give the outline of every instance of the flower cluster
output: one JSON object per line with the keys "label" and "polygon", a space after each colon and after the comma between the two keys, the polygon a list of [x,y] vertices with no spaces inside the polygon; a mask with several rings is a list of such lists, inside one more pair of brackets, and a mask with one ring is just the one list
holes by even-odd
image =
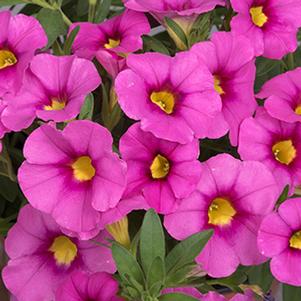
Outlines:
{"label": "flower cluster", "polygon": [[[10,219],[5,245],[8,261],[2,272],[3,283],[17,301],[110,301],[133,300],[128,296],[137,296],[136,300],[170,300],[167,296],[183,296],[183,300],[224,301],[225,297],[209,290],[206,294],[192,287],[196,280],[195,269],[212,278],[230,277],[239,267],[265,264],[270,259],[271,274],[280,282],[301,287],[301,198],[292,198],[301,183],[301,68],[294,68],[293,53],[298,47],[297,32],[301,24],[301,0],[265,0],[176,0],[123,0],[124,11],[105,20],[99,16],[105,9],[104,4],[99,8],[93,1],[89,1],[89,22],[71,22],[63,12],[59,1],[41,1],[44,10],[51,8],[70,26],[65,35],[58,34],[54,43],[51,36],[34,17],[4,11],[0,13],[0,136],[4,142],[0,162],[0,174],[18,183],[15,195],[23,201],[18,203],[18,217]],[[147,274],[143,275],[146,281],[158,281],[150,287],[140,288],[136,278],[143,272],[134,265],[140,233],[137,229],[129,234],[128,221],[135,215],[150,209],[160,215],[172,246],[199,233],[214,233],[194,259],[193,267],[186,264],[187,283],[175,271],[173,282],[166,276],[163,284],[155,277],[164,272],[158,268],[158,258],[154,258]],[[257,291],[250,279],[239,284],[231,301],[252,301]],[[258,66],[261,59],[285,68],[258,85]],[[209,16],[208,40],[194,28]],[[114,256],[116,246],[120,247],[127,263],[122,267]],[[163,42],[156,38],[152,28],[157,26],[169,34],[161,33]],[[19,162],[11,162],[10,151],[18,149]],[[213,12],[216,8],[215,19],[224,13],[223,18],[214,24]],[[196,41],[191,38],[196,32],[200,35]],[[132,274],[123,272],[127,265]],[[8,172],[2,172],[2,161]],[[182,253],[180,246],[174,253]],[[144,259],[138,257],[145,267]]]}

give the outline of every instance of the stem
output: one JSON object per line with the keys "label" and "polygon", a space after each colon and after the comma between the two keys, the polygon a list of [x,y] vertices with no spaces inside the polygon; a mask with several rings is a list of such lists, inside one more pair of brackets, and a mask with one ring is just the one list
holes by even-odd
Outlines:
{"label": "stem", "polygon": [[92,22],[93,24],[95,17],[96,11],[96,7],[97,1],[95,0],[89,0],[89,5],[88,18],[88,22]]}
{"label": "stem", "polygon": [[72,21],[68,18],[62,10],[61,8],[58,8],[58,10],[61,14],[64,21],[67,26],[68,26],[72,25]]}
{"label": "stem", "polygon": [[233,14],[233,10],[231,6],[227,11],[226,15],[225,16],[224,23],[224,27],[225,31],[230,31],[231,28],[230,25],[232,18]]}

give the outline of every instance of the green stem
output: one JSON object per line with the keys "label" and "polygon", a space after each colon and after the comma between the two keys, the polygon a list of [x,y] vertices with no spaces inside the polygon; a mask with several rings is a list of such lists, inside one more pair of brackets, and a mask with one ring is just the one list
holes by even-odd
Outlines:
{"label": "green stem", "polygon": [[95,17],[96,11],[96,7],[97,1],[95,0],[89,0],[89,5],[88,18],[88,22],[92,22],[93,24]]}
{"label": "green stem", "polygon": [[61,14],[64,21],[67,26],[68,26],[72,25],[72,21],[68,18],[62,10],[61,8],[58,8],[58,10]]}

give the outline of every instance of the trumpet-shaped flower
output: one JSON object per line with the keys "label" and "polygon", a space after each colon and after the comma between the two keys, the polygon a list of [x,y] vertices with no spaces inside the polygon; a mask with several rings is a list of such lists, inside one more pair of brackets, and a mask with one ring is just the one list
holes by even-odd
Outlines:
{"label": "trumpet-shaped flower", "polygon": [[96,272],[106,272],[113,273],[115,270],[114,262],[109,248],[102,246],[96,243],[104,244],[110,236],[104,231],[94,238],[95,242],[83,241],[65,236],[50,215],[41,212],[28,205],[21,209],[17,222],[11,229],[8,234],[5,244],[5,249],[10,259],[7,265],[2,272],[3,281],[12,294],[16,297],[18,301],[30,301],[53,300],[57,288],[69,275],[78,270],[95,273]]}
{"label": "trumpet-shaped flower", "polygon": [[147,19],[144,14],[128,10],[125,11],[125,12],[106,21],[99,24],[94,24],[87,22],[73,23],[69,30],[73,30],[76,26],[80,26],[80,30],[72,46],[73,51],[77,56],[89,59],[91,59],[96,56],[99,61],[108,72],[114,77],[115,77],[120,70],[125,67],[125,61],[124,57],[128,54],[137,51],[143,47],[142,35],[150,32],[150,26]]}
{"label": "trumpet-shaped flower", "polygon": [[258,241],[258,246],[261,253],[268,257],[272,258],[270,265],[272,274],[281,282],[296,286],[301,286],[301,269],[300,265],[301,255],[301,198],[294,198],[286,201],[279,207],[278,212],[270,213],[263,221],[259,230]]}
{"label": "trumpet-shaped flower", "polygon": [[118,283],[113,277],[113,276],[105,272],[101,272],[90,275],[81,271],[74,271],[70,276],[58,289],[56,293],[55,301],[85,301],[89,300],[98,301],[120,301],[124,300],[117,296],[118,290],[119,290]]}
{"label": "trumpet-shaped flower", "polygon": [[181,0],[177,1],[169,0],[123,0],[127,8],[134,10],[140,11],[149,12],[156,16],[159,20],[165,17],[173,18],[178,16],[185,17],[196,15],[213,10],[217,5],[225,5],[225,0]]}
{"label": "trumpet-shaped flower", "polygon": [[25,144],[24,153],[26,160],[19,169],[18,178],[22,190],[32,206],[51,215],[59,225],[67,230],[82,233],[92,232],[100,221],[100,213],[115,207],[119,202],[125,187],[126,181],[125,175],[126,171],[125,163],[119,159],[117,155],[112,152],[112,137],[106,129],[95,123],[88,121],[73,121],[67,125],[62,132],[49,125],[43,125],[30,135]]}
{"label": "trumpet-shaped flower", "polygon": [[46,121],[52,120],[56,122],[63,122],[75,118],[79,113],[86,96],[100,85],[101,80],[95,67],[90,61],[72,56],[63,56],[59,57],[48,54],[39,54],[31,62],[30,68],[25,77],[23,87],[17,95],[7,94],[4,98],[7,103],[7,107],[3,112],[2,120],[5,125],[12,130],[17,131],[29,127],[36,117]]}
{"label": "trumpet-shaped flower", "polygon": [[196,139],[191,142],[184,145],[159,139],[150,133],[142,131],[139,123],[135,123],[120,139],[120,151],[123,159],[127,162],[128,170],[127,178],[128,178],[126,193],[130,195],[142,193],[148,205],[160,213],[168,213],[174,210],[178,203],[180,203],[181,199],[187,197],[195,190],[200,177],[201,170],[200,163],[197,159],[199,155],[199,144]]}
{"label": "trumpet-shaped flower", "polygon": [[16,93],[22,85],[24,73],[35,53],[39,49],[47,45],[47,38],[45,33],[39,22],[35,18],[19,14],[13,17],[9,11],[4,11],[0,13],[0,26],[1,30],[0,37],[0,97],[7,92]]}
{"label": "trumpet-shaped flower", "polygon": [[127,116],[136,120],[141,120],[141,128],[146,131],[150,132],[159,138],[177,142],[184,144],[190,142],[195,138],[209,137],[214,138],[220,136],[220,132],[213,127],[210,126],[208,120],[214,121],[215,116],[220,112],[222,106],[220,98],[214,91],[213,78],[205,65],[200,64],[196,56],[190,52],[178,53],[174,58],[161,54],[155,53],[149,53],[137,55],[132,54],[128,57],[127,62],[129,69],[121,72],[117,77],[115,83],[115,87],[119,103]]}
{"label": "trumpet-shaped flower", "polygon": [[193,46],[192,50],[198,57],[201,64],[206,64],[214,77],[214,88],[216,93],[221,100],[222,104],[222,110],[220,114],[211,121],[212,128],[219,129],[220,134],[225,134],[229,131],[230,140],[232,145],[236,146],[238,142],[238,133],[241,122],[246,118],[252,116],[257,106],[254,94],[254,84],[256,71],[255,66],[254,51],[250,43],[246,37],[242,36],[236,36],[231,33],[223,32],[214,33],[210,42],[201,42]]}
{"label": "trumpet-shaped flower", "polygon": [[214,234],[196,260],[211,277],[223,277],[232,274],[240,264],[248,266],[261,263],[267,259],[258,252],[256,243],[257,232],[263,217],[272,211],[279,195],[279,190],[272,174],[261,162],[249,161],[242,162],[226,154],[222,154],[212,158],[203,164],[198,190],[189,197],[183,200],[176,211],[165,216],[164,224],[167,230],[175,239],[182,240],[195,233],[208,229],[214,229]]}
{"label": "trumpet-shaped flower", "polygon": [[280,59],[289,52],[294,52],[297,47],[297,33],[298,29],[301,25],[301,2],[298,0],[293,0],[288,3],[287,0],[250,0],[246,1],[236,0],[231,0],[232,7],[238,14],[232,20],[231,25],[232,31],[236,34],[240,34],[248,36],[254,47],[256,55],[258,56],[262,55],[268,58],[275,59]]}
{"label": "trumpet-shaped flower", "polygon": [[261,90],[257,95],[258,98],[266,99],[264,104],[266,109],[271,116],[277,119],[288,122],[301,122],[301,67],[294,70],[284,73],[273,78],[264,84]]}
{"label": "trumpet-shaped flower", "polygon": [[290,185],[290,190],[292,193],[296,186],[301,184],[301,124],[297,123],[288,123],[275,119],[269,115],[264,108],[258,108],[258,109],[254,118],[248,118],[242,123],[241,127],[238,152],[243,160],[255,160],[264,163],[274,175],[280,188],[283,189],[286,185]]}

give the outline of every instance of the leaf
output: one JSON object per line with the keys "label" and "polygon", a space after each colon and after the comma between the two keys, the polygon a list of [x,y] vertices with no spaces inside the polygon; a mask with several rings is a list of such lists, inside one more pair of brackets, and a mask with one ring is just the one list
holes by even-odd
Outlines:
{"label": "leaf", "polygon": [[213,233],[213,230],[208,230],[193,235],[189,237],[175,246],[171,251],[166,258],[166,268],[167,274],[177,269],[185,266],[185,265],[193,263],[196,256],[199,254],[211,237]]}
{"label": "leaf", "polygon": [[165,239],[162,225],[159,217],[153,209],[147,211],[144,218],[141,229],[140,242],[140,254],[142,266],[146,274],[148,274],[149,269],[156,257],[160,257],[163,261],[165,257]]}
{"label": "leaf", "polygon": [[199,300],[195,298],[190,296],[179,293],[172,293],[170,294],[166,294],[159,297],[159,300],[162,301],[192,301]]}
{"label": "leaf", "polygon": [[187,43],[187,38],[185,33],[182,29],[176,22],[171,19],[167,17],[164,18],[165,22],[170,30],[175,34],[186,47],[187,49],[188,41]]}
{"label": "leaf", "polygon": [[211,20],[211,13],[206,13],[201,15],[200,15],[194,23],[191,31],[189,37],[189,43],[190,47],[196,43],[202,41],[207,40],[210,34],[211,28],[212,27]]}
{"label": "leaf", "polygon": [[125,248],[118,244],[119,243],[114,242],[112,245],[112,254],[114,259],[117,266],[118,272],[119,272],[121,276],[125,277],[125,275],[127,275],[134,278],[138,283],[143,284],[144,280],[143,275],[143,273],[138,263],[132,254]]}
{"label": "leaf", "polygon": [[168,50],[164,44],[159,40],[153,37],[149,36],[143,36],[143,39],[145,51],[153,50],[153,51],[161,53],[168,55],[170,55],[169,51]]}
{"label": "leaf", "polygon": [[156,257],[152,263],[149,269],[149,271],[147,275],[147,286],[151,292],[151,294],[155,297],[158,295],[161,290],[164,283],[165,277],[165,267],[163,259],[160,257]]}
{"label": "leaf", "polygon": [[50,9],[42,8],[39,12],[36,17],[40,22],[44,29],[47,35],[48,39],[48,43],[46,48],[49,48],[60,35],[65,35],[67,31],[67,28],[59,11]]}
{"label": "leaf", "polygon": [[14,202],[18,194],[18,186],[15,182],[11,181],[8,177],[2,176],[0,176],[0,187],[1,187],[0,191],[0,195],[2,195],[6,200],[10,202]]}
{"label": "leaf", "polygon": [[286,199],[287,201],[289,189],[289,185],[286,185],[278,199],[276,205],[276,207],[279,207]]}
{"label": "leaf", "polygon": [[269,291],[272,284],[274,278],[273,277],[270,271],[269,262],[256,266],[252,266],[247,273],[248,278],[251,285],[255,284],[261,287],[261,288],[264,292],[268,292]]}
{"label": "leaf", "polygon": [[301,295],[301,287],[296,287],[283,284],[283,301],[300,301]]}
{"label": "leaf", "polygon": [[99,23],[105,20],[109,13],[111,5],[112,0],[102,0],[101,4],[98,5],[96,12],[95,19],[95,23]]}
{"label": "leaf", "polygon": [[92,120],[94,108],[94,97],[92,93],[90,93],[86,98],[84,103],[82,107],[79,115],[79,119],[82,120],[86,119],[91,120]]}
{"label": "leaf", "polygon": [[65,42],[64,47],[64,54],[66,55],[70,55],[71,53],[72,46],[77,35],[80,29],[80,26],[76,26],[71,32],[68,36]]}
{"label": "leaf", "polygon": [[0,7],[6,6],[10,6],[23,3],[26,1],[18,0],[0,0]]}

